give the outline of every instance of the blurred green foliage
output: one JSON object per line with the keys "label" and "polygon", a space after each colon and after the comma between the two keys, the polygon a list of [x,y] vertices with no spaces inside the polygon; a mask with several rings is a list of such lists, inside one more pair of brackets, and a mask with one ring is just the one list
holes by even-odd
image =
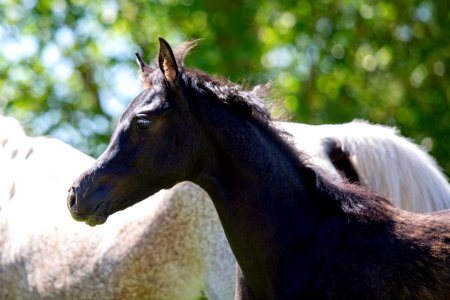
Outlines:
{"label": "blurred green foliage", "polygon": [[187,39],[200,37],[203,41],[185,63],[245,84],[256,84],[274,80],[278,100],[295,121],[314,124],[345,122],[357,118],[399,127],[402,133],[431,151],[445,171],[450,174],[450,85],[450,33],[450,4],[448,0],[398,0],[394,1],[348,0],[287,1],[259,0],[228,1],[178,0],[125,1],[51,0],[0,0],[0,113],[12,115],[20,119],[30,133],[56,136],[93,155],[98,155],[106,146],[115,119],[139,90],[133,52],[139,50],[148,61],[152,61],[157,49],[157,36],[163,36],[174,45]]}

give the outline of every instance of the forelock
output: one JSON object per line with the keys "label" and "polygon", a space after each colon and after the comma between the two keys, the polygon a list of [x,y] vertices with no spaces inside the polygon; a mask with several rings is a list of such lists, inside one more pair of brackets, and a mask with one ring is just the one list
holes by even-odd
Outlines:
{"label": "forelock", "polygon": [[192,40],[186,41],[177,46],[173,51],[178,65],[181,66],[184,64],[184,60],[187,55],[199,44],[200,40],[201,39],[194,39]]}

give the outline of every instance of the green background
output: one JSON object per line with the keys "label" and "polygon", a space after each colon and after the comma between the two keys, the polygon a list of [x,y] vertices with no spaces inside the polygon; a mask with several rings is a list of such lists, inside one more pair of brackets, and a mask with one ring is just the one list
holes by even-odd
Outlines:
{"label": "green background", "polygon": [[273,81],[275,86],[275,116],[283,116],[299,122],[315,124],[347,122],[357,118],[398,127],[401,132],[431,152],[446,173],[450,175],[450,79],[450,4],[448,0],[418,1],[407,0],[387,1],[319,0],[315,1],[205,1],[185,0],[143,1],[96,1],[78,0],[10,1],[0,0],[0,113],[14,116],[20,120],[30,134],[55,136],[92,155],[98,155],[104,150],[118,115],[139,91],[133,51],[139,51],[147,61],[153,61],[157,48],[157,36],[164,36],[173,46],[189,38],[202,38],[201,44],[187,59],[186,64],[249,85]]}

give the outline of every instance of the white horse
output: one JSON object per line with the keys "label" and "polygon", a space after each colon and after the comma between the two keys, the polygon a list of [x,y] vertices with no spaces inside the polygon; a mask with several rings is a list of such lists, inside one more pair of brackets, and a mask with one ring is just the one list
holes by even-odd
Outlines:
{"label": "white horse", "polygon": [[92,228],[72,220],[66,206],[67,190],[75,178],[95,160],[57,140],[41,137],[33,138],[27,137],[18,123],[13,119],[0,117],[0,299],[162,299],[199,299],[203,296],[213,299],[232,299],[235,262],[224,235],[215,212],[205,192],[193,184],[181,184],[171,190],[163,191],[115,216],[106,225]]}
{"label": "white horse", "polygon": [[[235,263],[214,208],[203,190],[191,183],[182,183],[170,190],[163,191],[110,218],[104,225],[92,228],[72,220],[67,210],[65,200],[68,188],[79,174],[89,167],[93,159],[57,140],[42,137],[32,138],[26,136],[16,120],[0,116],[0,299],[203,299],[233,299]],[[347,154],[361,182],[393,200],[395,204],[407,209],[418,211],[428,211],[450,207],[450,186],[432,158],[411,142],[399,136],[395,130],[360,122],[346,124],[314,126],[290,123],[280,123],[295,138],[310,142],[302,148],[310,155],[311,163],[339,180],[341,176],[329,154],[329,147],[336,147]]]}

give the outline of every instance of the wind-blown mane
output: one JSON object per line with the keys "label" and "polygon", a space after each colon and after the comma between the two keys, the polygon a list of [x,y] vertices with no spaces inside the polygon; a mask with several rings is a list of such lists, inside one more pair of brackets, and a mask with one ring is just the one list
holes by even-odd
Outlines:
{"label": "wind-blown mane", "polygon": [[[383,218],[387,213],[385,206],[392,206],[388,201],[369,192],[366,188],[345,182],[340,183],[340,187],[329,181],[326,174],[316,174],[317,170],[309,164],[308,155],[302,152],[296,147],[292,136],[274,123],[268,110],[265,105],[264,100],[268,93],[268,85],[252,90],[247,90],[242,86],[220,77],[211,75],[201,70],[184,67],[183,60],[196,45],[198,41],[192,41],[181,44],[173,52],[179,65],[181,78],[186,86],[195,90],[199,94],[206,95],[206,99],[218,100],[230,109],[255,124],[258,128],[262,129],[267,138],[273,141],[289,156],[289,160],[299,168],[299,173],[308,174],[309,178],[304,178],[310,181],[322,191],[333,192],[318,196],[319,201],[326,201],[322,204],[329,209],[337,209],[356,218]],[[145,76],[146,82],[141,82],[143,86],[150,86],[164,83],[164,76],[155,68],[151,75]],[[338,196],[333,199],[323,196],[331,194]],[[362,202],[357,199],[362,197],[369,199]]]}
{"label": "wind-blown mane", "polygon": [[[376,191],[388,191],[384,196],[403,208],[418,211],[428,211],[448,208],[448,184],[446,178],[440,172],[436,162],[414,144],[405,139],[398,138],[398,131],[382,126],[369,126],[363,122],[354,122],[341,126],[349,128],[351,135],[343,128],[331,127],[324,125],[330,132],[330,138],[338,137],[346,150],[354,159],[356,155],[360,159],[356,162],[359,171],[362,175],[363,184]],[[192,40],[181,44],[174,49],[174,54],[181,71],[183,81],[187,86],[191,86],[200,92],[213,95],[233,110],[246,118],[255,120],[257,124],[267,132],[272,132],[268,135],[276,140],[280,136],[291,145],[294,139],[277,125],[274,125],[269,112],[264,105],[264,100],[268,94],[270,84],[259,86],[250,91],[240,85],[218,76],[212,76],[203,71],[184,67],[184,59],[197,44],[200,40]],[[149,69],[141,70],[141,83],[143,87],[148,87],[165,81],[162,75],[156,67],[150,73]],[[297,148],[290,145],[291,152],[296,152],[295,156],[301,157],[304,164],[309,165],[308,155],[298,152]],[[386,155],[400,159],[404,163],[392,164],[383,164]],[[410,172],[401,166],[413,164],[422,171],[416,173]],[[374,141],[373,147],[380,147],[379,151],[373,151],[366,145]],[[406,186],[405,182],[417,182],[409,189],[401,189]],[[302,136],[301,131],[297,129],[294,136]],[[372,135],[367,137],[364,133],[369,129]],[[418,157],[423,164],[414,163]],[[422,201],[431,197],[434,201]],[[383,147],[378,146],[379,141],[383,142]],[[386,176],[379,176],[380,172],[384,172]],[[437,188],[436,180],[440,182]],[[420,182],[427,182],[427,184],[420,184]],[[408,153],[403,149],[409,149]],[[376,142],[373,137],[377,137]]]}
{"label": "wind-blown mane", "polygon": [[[391,203],[385,199],[376,195],[368,190],[364,187],[346,182],[345,179],[342,183],[331,182],[326,174],[318,173],[309,163],[307,155],[296,148],[292,136],[274,123],[269,112],[264,104],[263,97],[267,95],[260,91],[246,90],[240,85],[210,75],[202,71],[192,69],[191,68],[181,73],[184,82],[192,88],[197,89],[199,94],[205,92],[209,95],[208,99],[212,98],[217,99],[234,111],[256,124],[258,128],[262,129],[267,138],[275,142],[289,158],[292,163],[297,166],[299,173],[319,189],[318,190],[324,192],[317,196],[318,201],[326,201],[322,204],[328,210],[333,208],[338,210],[352,218],[363,219],[367,218],[371,220],[384,219],[391,212],[387,207],[392,207]],[[334,198],[328,196],[333,194]],[[364,201],[360,200],[364,197]]]}

